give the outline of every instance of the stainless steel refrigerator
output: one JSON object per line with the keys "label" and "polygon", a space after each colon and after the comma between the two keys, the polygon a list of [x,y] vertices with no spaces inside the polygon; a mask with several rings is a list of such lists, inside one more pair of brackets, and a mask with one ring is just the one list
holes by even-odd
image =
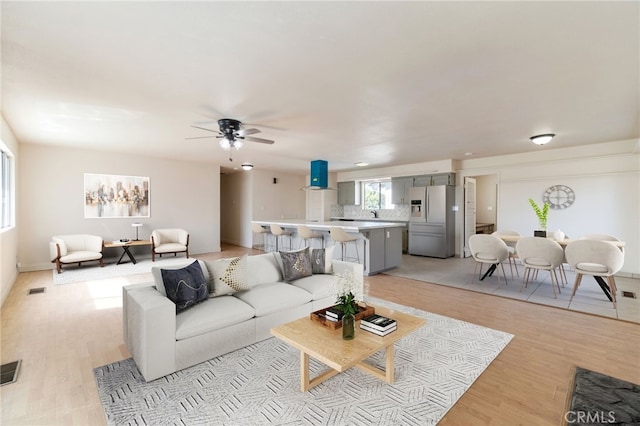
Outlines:
{"label": "stainless steel refrigerator", "polygon": [[411,188],[410,197],[412,205],[421,205],[422,214],[412,214],[409,225],[409,254],[441,258],[451,257],[455,255],[455,228],[453,207],[454,205],[455,187],[442,185],[416,188]]}

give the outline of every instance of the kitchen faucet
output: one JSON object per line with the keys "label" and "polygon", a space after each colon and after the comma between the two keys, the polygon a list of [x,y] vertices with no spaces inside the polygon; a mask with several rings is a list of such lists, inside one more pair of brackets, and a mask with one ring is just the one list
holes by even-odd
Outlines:
{"label": "kitchen faucet", "polygon": [[372,213],[374,218],[378,218],[378,212],[375,210],[371,210],[370,212]]}

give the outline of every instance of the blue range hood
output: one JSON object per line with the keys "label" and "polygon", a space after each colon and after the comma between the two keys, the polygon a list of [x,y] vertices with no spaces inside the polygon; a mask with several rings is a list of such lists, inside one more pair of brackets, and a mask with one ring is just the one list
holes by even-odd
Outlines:
{"label": "blue range hood", "polygon": [[328,162],[324,160],[315,160],[310,163],[311,167],[310,172],[310,185],[301,189],[305,190],[336,190],[333,188],[328,188]]}

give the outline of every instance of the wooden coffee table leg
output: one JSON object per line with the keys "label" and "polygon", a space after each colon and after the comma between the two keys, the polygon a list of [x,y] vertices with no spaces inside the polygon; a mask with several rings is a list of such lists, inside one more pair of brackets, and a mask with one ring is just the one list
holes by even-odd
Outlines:
{"label": "wooden coffee table leg", "polygon": [[301,376],[301,391],[305,392],[339,373],[339,371],[332,369],[330,369],[310,380],[309,367],[309,355],[303,351],[301,351],[300,378]]}
{"label": "wooden coffee table leg", "polygon": [[394,379],[394,344],[385,347],[385,369],[384,371],[374,366],[363,361],[359,362],[355,366],[361,370],[366,372],[389,384],[393,383]]}
{"label": "wooden coffee table leg", "polygon": [[385,364],[386,382],[390,384],[394,382],[394,345],[392,344],[387,346],[385,352]]}

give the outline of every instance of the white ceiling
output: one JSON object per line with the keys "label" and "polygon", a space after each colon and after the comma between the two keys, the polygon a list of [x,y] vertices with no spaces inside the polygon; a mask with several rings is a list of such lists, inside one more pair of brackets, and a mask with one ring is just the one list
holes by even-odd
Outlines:
{"label": "white ceiling", "polygon": [[[357,160],[379,167],[465,157],[466,151],[480,157],[639,138],[639,110],[640,3],[636,2],[112,2],[2,2],[2,112],[20,142],[93,148],[210,162],[227,167],[250,161],[258,168],[307,173],[310,159],[328,159],[330,171],[352,170]],[[276,140],[273,146],[251,143],[235,153],[231,164],[215,138],[184,140],[207,133],[189,126],[209,120],[212,130],[222,117],[236,118],[263,131],[255,136]],[[527,140],[531,135],[549,132],[558,134],[552,143],[540,149]]]}

